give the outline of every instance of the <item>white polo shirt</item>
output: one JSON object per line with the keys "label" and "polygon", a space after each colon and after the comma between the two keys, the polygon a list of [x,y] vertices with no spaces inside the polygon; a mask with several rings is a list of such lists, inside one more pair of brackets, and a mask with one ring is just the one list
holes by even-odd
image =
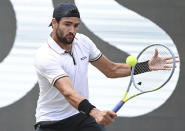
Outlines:
{"label": "white polo shirt", "polygon": [[42,121],[46,121],[61,120],[71,116],[79,112],[71,106],[65,98],[59,91],[58,89],[54,87],[54,83],[60,78],[67,76],[69,76],[76,91],[87,99],[88,99],[89,95],[88,90],[88,65],[89,61],[94,61],[100,58],[102,54],[96,47],[94,43],[86,36],[82,34],[77,33],[75,38],[72,44],[72,54],[67,53],[49,36],[47,43],[40,48],[37,52],[35,60],[35,66],[38,77],[38,81],[40,89],[39,98],[37,103],[36,114],[36,122]]}

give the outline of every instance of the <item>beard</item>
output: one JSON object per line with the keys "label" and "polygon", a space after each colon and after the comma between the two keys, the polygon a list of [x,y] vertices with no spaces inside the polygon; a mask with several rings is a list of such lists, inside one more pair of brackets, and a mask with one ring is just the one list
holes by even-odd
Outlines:
{"label": "beard", "polygon": [[[69,33],[65,36],[64,37],[64,32],[60,31],[59,28],[57,28],[56,33],[56,35],[59,41],[63,44],[72,44],[73,40],[74,40],[75,36],[73,33]],[[74,37],[70,40],[67,40],[67,38],[65,38],[69,35],[72,35]]]}

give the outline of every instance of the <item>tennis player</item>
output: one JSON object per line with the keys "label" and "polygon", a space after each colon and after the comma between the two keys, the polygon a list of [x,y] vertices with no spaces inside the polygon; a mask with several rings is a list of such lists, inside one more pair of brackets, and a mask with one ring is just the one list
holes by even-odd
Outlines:
{"label": "tennis player", "polygon": [[[107,110],[102,111],[98,109],[88,101],[89,94],[88,91],[88,64],[90,63],[98,69],[109,78],[124,77],[130,75],[131,69],[127,64],[115,63],[106,58],[89,38],[83,34],[77,33],[80,22],[80,14],[77,8],[74,4],[70,3],[61,3],[56,6],[53,13],[53,17],[50,26],[52,27],[52,31],[46,43],[42,47],[38,49],[35,60],[35,66],[38,77],[38,81],[40,89],[39,98],[37,103],[36,114],[36,119],[35,130],[38,131],[104,131],[105,129],[103,125],[109,125],[115,120],[117,116],[114,112]],[[148,62],[146,63],[148,68]]]}

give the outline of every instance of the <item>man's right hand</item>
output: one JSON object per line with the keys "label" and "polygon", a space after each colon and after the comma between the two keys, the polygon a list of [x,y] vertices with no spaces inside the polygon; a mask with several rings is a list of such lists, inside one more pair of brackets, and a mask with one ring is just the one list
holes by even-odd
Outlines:
{"label": "man's right hand", "polygon": [[108,125],[113,122],[114,122],[117,117],[117,114],[114,112],[106,110],[105,111],[101,111],[96,108],[94,108],[90,111],[89,115],[95,119],[98,124]]}

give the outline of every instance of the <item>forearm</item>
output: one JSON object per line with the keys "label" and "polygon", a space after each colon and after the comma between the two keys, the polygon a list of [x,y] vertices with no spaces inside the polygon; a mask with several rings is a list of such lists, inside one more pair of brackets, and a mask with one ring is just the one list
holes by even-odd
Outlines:
{"label": "forearm", "polygon": [[61,78],[55,82],[55,86],[61,93],[71,105],[81,112],[83,112],[92,117],[96,120],[97,123],[107,125],[114,121],[117,116],[116,113],[115,113],[111,111],[101,111],[96,108],[86,99],[77,92],[75,90],[72,85],[71,81],[70,81],[69,77],[63,77],[65,78]]}
{"label": "forearm", "polygon": [[78,106],[81,101],[85,99],[82,95],[81,95],[74,89],[70,80],[68,77],[65,77],[56,81],[55,86],[61,93],[70,104],[77,109],[78,109]]}
{"label": "forearm", "polygon": [[93,65],[97,68],[104,74],[108,77],[111,78],[125,77],[130,75],[131,71],[131,67],[124,63],[117,63],[110,61],[107,57],[103,56],[97,61],[93,62],[92,61],[92,65]]}
{"label": "forearm", "polygon": [[78,107],[81,101],[83,101],[85,98],[79,94],[79,93],[74,90],[69,93],[67,94],[64,94],[64,96],[69,103],[74,107],[77,109],[78,109]]}
{"label": "forearm", "polygon": [[111,78],[125,77],[130,75],[131,71],[131,67],[124,63],[113,63],[112,69],[109,71],[109,73],[108,77]]}

